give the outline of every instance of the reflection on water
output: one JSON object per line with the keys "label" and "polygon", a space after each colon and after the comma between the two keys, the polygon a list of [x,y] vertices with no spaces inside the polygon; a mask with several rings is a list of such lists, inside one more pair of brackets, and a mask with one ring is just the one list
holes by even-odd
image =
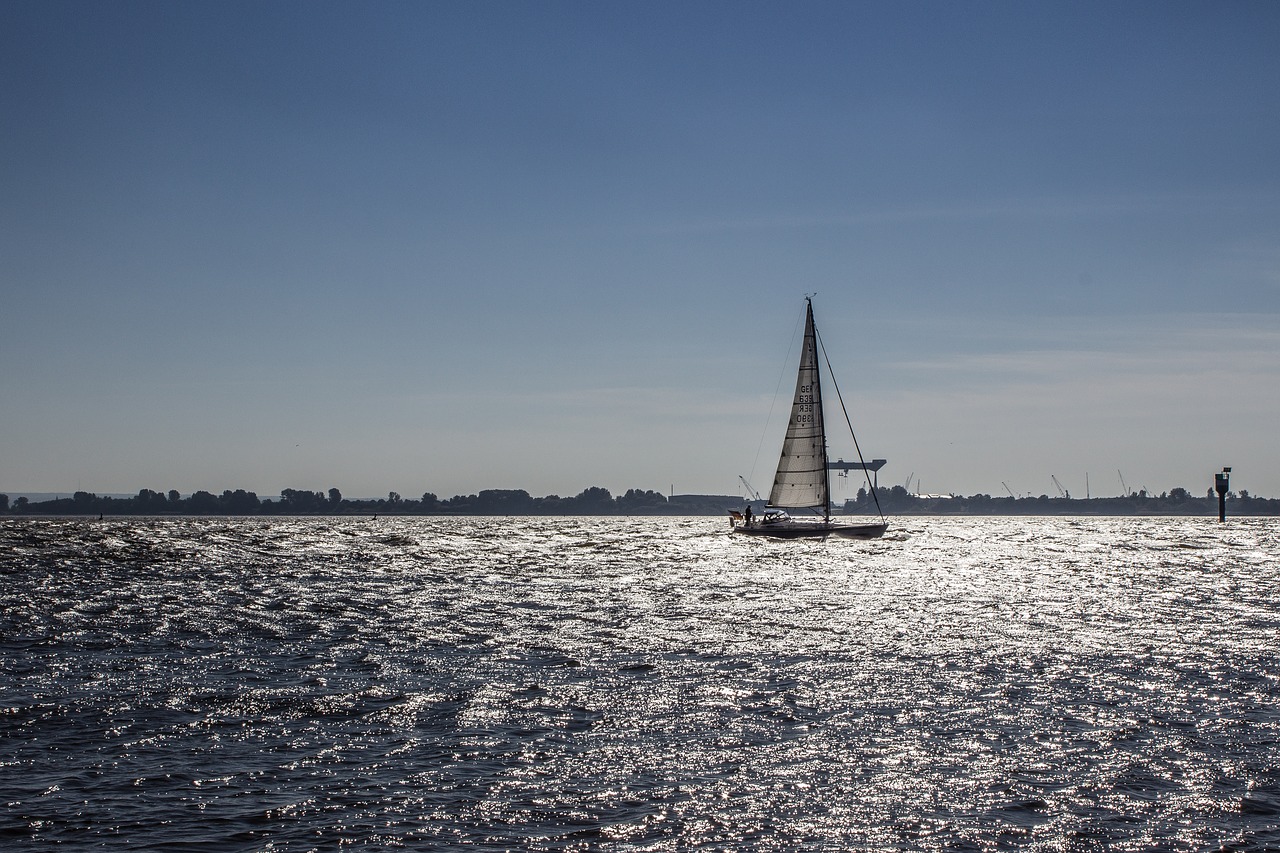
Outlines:
{"label": "reflection on water", "polygon": [[1280,846],[1280,772],[1277,768],[1280,524],[1269,520],[1103,519],[910,519],[879,541],[781,542],[730,536],[720,519],[337,519],[6,520],[0,523],[0,839],[7,846],[61,842],[123,849],[185,842],[214,849],[309,849],[347,843],[378,846],[563,849],[815,848],[1096,850],[1205,849],[1261,850]]}

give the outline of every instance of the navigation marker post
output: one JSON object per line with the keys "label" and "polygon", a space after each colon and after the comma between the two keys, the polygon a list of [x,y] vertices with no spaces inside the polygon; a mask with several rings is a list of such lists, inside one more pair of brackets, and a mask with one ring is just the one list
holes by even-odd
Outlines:
{"label": "navigation marker post", "polygon": [[1225,499],[1229,486],[1229,478],[1232,467],[1223,467],[1222,472],[1215,475],[1215,489],[1218,495],[1219,521],[1221,523],[1225,522],[1226,513],[1225,504]]}

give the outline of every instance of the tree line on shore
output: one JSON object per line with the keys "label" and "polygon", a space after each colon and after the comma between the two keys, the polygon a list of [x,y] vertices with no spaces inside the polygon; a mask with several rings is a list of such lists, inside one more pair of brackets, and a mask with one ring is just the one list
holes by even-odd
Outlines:
{"label": "tree line on shore", "polygon": [[707,495],[714,507],[703,506],[707,501],[668,498],[656,491],[633,489],[615,497],[605,488],[592,486],[571,497],[550,496],[534,497],[524,490],[487,490],[440,500],[434,493],[426,492],[419,499],[407,498],[392,490],[385,499],[346,499],[336,487],[324,492],[286,488],[276,498],[260,498],[256,493],[242,489],[224,491],[219,495],[199,490],[184,498],[176,489],[165,493],[143,488],[133,497],[100,496],[79,490],[70,497],[33,502],[21,496],[11,503],[7,495],[0,495],[0,511],[18,514],[83,515],[518,515],[694,514],[724,512],[724,501]]}
{"label": "tree line on shore", "polygon": [[[683,495],[668,497],[656,491],[633,489],[615,497],[605,488],[592,486],[572,497],[532,497],[527,491],[494,489],[443,499],[428,491],[417,499],[403,497],[394,491],[379,499],[346,499],[336,487],[324,492],[286,488],[277,497],[260,499],[256,493],[242,489],[224,491],[219,495],[203,490],[184,497],[175,489],[166,493],[145,489],[130,497],[101,496],[79,490],[70,497],[36,502],[0,494],[0,513],[24,515],[719,515],[745,504],[744,498],[726,495]],[[985,494],[941,497],[912,495],[902,485],[877,491],[879,508],[889,515],[1217,515],[1217,495],[1211,490],[1204,498],[1179,487],[1155,496],[1143,490],[1121,497],[1074,499],[1067,497],[995,497]],[[1229,515],[1280,516],[1280,499],[1258,498],[1243,490],[1227,495]],[[876,513],[876,500],[863,488],[843,505],[845,514],[863,515]]]}
{"label": "tree line on shore", "polygon": [[[1124,496],[1080,498],[1039,496],[1035,497],[994,497],[988,494],[937,496],[914,496],[901,485],[879,490],[876,494],[880,508],[888,514],[953,515],[1156,515],[1217,516],[1218,496],[1211,488],[1205,496],[1198,496],[1179,486],[1157,495],[1143,489]],[[1280,499],[1257,498],[1244,489],[1226,494],[1227,515],[1260,516],[1280,516]],[[875,503],[865,489],[860,489],[857,497],[845,503],[846,514],[874,513]]]}

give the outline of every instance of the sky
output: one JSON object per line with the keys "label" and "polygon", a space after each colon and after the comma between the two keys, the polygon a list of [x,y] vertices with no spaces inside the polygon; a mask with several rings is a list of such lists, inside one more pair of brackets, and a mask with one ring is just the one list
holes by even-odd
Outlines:
{"label": "sky", "polygon": [[[339,489],[347,496],[458,494],[506,488],[569,496],[589,487],[740,495],[739,476],[768,491],[792,389],[805,294],[813,293],[818,326],[865,457],[888,459],[879,482],[937,493],[1056,494],[1051,474],[1074,496],[1134,489],[1207,491],[1221,466],[1233,466],[1232,488],[1280,497],[1280,3],[1269,2],[377,2],[0,2],[0,491],[95,492]],[[852,444],[833,430],[830,455],[853,458]]]}

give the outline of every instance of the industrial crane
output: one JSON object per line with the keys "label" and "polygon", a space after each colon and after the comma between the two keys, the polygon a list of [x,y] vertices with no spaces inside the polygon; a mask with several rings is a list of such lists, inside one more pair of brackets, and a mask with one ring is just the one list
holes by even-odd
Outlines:
{"label": "industrial crane", "polygon": [[1060,482],[1057,480],[1056,476],[1051,474],[1051,478],[1061,497],[1067,499],[1071,499],[1068,491],[1064,489]]}

